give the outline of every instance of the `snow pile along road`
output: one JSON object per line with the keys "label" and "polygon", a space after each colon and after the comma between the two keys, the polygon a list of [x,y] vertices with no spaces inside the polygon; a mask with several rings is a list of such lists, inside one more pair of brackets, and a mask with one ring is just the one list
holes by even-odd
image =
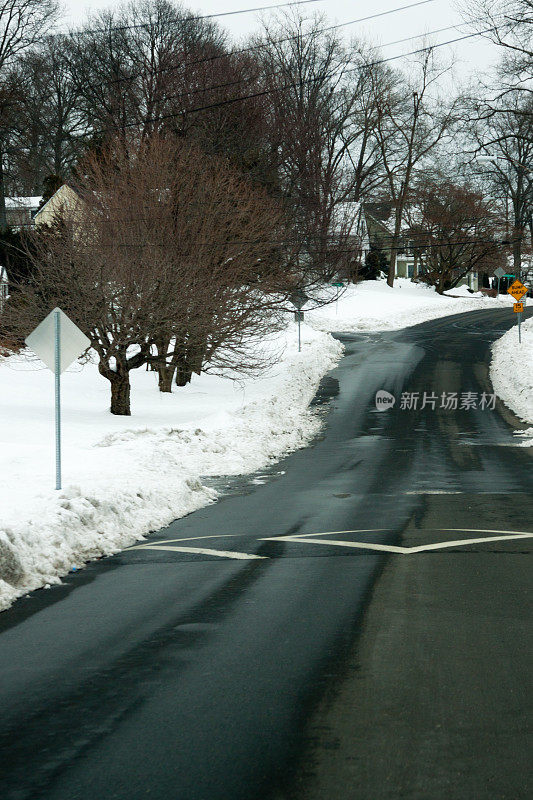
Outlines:
{"label": "snow pile along road", "polygon": [[263,377],[236,382],[211,375],[194,376],[190,386],[164,396],[158,392],[154,373],[137,370],[132,373],[132,417],[113,417],[109,412],[109,386],[93,364],[74,366],[62,376],[63,440],[63,491],[54,491],[53,376],[37,362],[18,357],[0,359],[0,458],[2,479],[0,485],[0,609],[4,609],[19,595],[53,582],[90,559],[119,551],[144,535],[215,500],[217,494],[202,483],[202,477],[249,473],[266,466],[273,460],[308,443],[320,428],[320,416],[308,408],[322,376],[335,364],[342,352],[341,344],[328,335],[302,326],[302,352],[298,354],[296,325],[292,322],[276,347],[285,346],[283,359]]}
{"label": "snow pile along road", "polygon": [[[512,411],[528,425],[533,425],[533,317],[522,323],[522,343],[518,343],[518,333],[516,325],[510,330],[493,345],[490,375],[495,392]],[[524,442],[524,446],[533,445],[533,426],[523,432],[529,441]]]}
{"label": "snow pile along road", "polygon": [[366,281],[356,285],[351,285],[341,292],[338,302],[305,314],[306,321],[317,330],[328,331],[347,331],[395,330],[437,318],[469,311],[511,306],[513,302],[511,297],[501,295],[497,298],[490,298],[480,293],[470,294],[464,285],[450,291],[448,295],[440,296],[434,288],[422,283],[413,283],[410,279],[395,279],[393,288],[389,287],[385,280],[373,281]]}

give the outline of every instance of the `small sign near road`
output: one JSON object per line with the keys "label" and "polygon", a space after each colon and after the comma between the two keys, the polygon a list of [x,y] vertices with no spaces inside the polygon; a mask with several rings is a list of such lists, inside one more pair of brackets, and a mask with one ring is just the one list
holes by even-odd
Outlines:
{"label": "small sign near road", "polygon": [[516,313],[522,313],[524,310],[524,305],[522,302],[518,302],[513,304],[513,311]]}
{"label": "small sign near road", "polygon": [[61,489],[61,423],[60,400],[60,376],[90,345],[90,340],[61,309],[56,307],[34,330],[25,340],[26,344],[45,364],[55,374],[55,417],[56,439],[56,489]]}
{"label": "small sign near road", "polygon": [[500,278],[504,276],[505,274],[505,272],[503,268],[499,267],[494,271],[494,275],[498,278]]}
{"label": "small sign near road", "polygon": [[59,373],[64,372],[90,345],[90,340],[61,309],[55,308],[34,330],[25,340],[26,345],[40,358],[51,371],[56,372],[56,348],[55,335],[56,317],[58,318],[60,331],[59,344]]}
{"label": "small sign near road", "polygon": [[518,301],[525,295],[526,295],[528,290],[519,280],[515,280],[508,289],[508,293],[512,296]]}

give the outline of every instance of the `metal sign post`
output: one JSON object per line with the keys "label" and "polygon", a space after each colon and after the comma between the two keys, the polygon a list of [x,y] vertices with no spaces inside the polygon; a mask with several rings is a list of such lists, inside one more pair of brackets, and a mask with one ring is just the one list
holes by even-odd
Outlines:
{"label": "metal sign post", "polygon": [[505,271],[500,267],[498,267],[494,272],[494,274],[497,278],[497,294],[499,297],[500,289],[500,281],[501,277],[505,275]]}
{"label": "metal sign post", "polygon": [[298,324],[298,351],[301,352],[301,322],[304,318],[304,314],[301,310],[308,301],[309,299],[303,290],[298,289],[293,292],[289,298],[294,307],[296,308],[295,317]]}
{"label": "metal sign post", "polygon": [[55,449],[56,471],[56,490],[60,490],[62,483],[61,456],[61,373],[67,369],[90,345],[90,340],[72,321],[61,309],[56,308],[42,321],[26,339],[26,343],[54,374],[55,398]]}
{"label": "metal sign post", "polygon": [[519,343],[521,343],[521,320],[523,308],[523,303],[520,302],[523,297],[527,294],[528,290],[522,283],[521,281],[517,279],[513,283],[508,289],[507,291],[516,301],[513,307],[514,312],[518,314],[518,327]]}
{"label": "metal sign post", "polygon": [[54,357],[55,375],[55,433],[56,455],[56,490],[61,490],[61,418],[60,395],[61,354],[60,347],[60,340],[61,336],[60,329],[61,323],[59,309],[54,312],[54,327],[55,349]]}

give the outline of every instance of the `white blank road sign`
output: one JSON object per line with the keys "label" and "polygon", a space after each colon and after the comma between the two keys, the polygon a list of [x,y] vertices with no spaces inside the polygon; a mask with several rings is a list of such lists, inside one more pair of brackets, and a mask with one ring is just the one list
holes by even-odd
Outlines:
{"label": "white blank road sign", "polygon": [[55,308],[34,330],[25,340],[26,344],[45,364],[50,370],[55,371],[55,312],[59,311],[60,319],[60,372],[64,372],[90,345],[90,340],[61,309]]}

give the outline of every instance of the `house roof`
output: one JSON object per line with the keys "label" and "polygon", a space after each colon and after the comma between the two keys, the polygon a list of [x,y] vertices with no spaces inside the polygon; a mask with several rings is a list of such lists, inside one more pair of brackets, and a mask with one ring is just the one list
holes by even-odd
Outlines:
{"label": "house roof", "polygon": [[41,202],[42,196],[34,197],[6,197],[5,200],[6,210],[16,210],[23,209],[36,210]]}
{"label": "house roof", "polygon": [[69,189],[75,194],[79,196],[75,188],[66,182],[60,186],[42,206],[38,210],[36,217],[40,214],[56,196],[59,192],[63,190],[65,187]]}

